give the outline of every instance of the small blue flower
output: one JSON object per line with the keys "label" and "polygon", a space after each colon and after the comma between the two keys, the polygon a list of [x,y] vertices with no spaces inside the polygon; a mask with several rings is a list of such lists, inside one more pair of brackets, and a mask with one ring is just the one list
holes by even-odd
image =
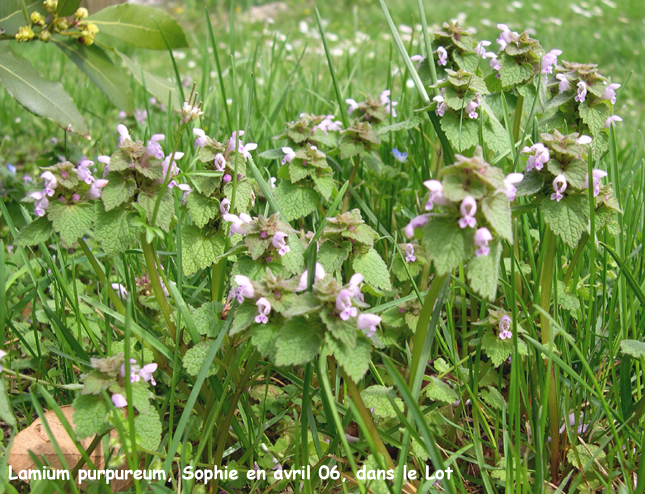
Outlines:
{"label": "small blue flower", "polygon": [[408,152],[401,152],[395,148],[394,149],[393,147],[392,152],[396,160],[403,163],[407,161],[408,156]]}
{"label": "small blue flower", "polygon": [[10,173],[15,175],[16,173],[16,167],[9,163],[7,163],[7,168]]}

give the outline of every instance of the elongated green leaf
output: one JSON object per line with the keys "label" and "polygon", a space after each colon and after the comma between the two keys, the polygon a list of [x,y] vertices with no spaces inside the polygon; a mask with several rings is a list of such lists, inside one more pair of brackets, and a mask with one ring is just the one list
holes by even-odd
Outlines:
{"label": "elongated green leaf", "polygon": [[42,14],[45,14],[41,0],[0,0],[0,28],[5,30],[5,34],[12,35],[16,34],[19,28],[26,25],[30,25],[29,16],[33,11],[38,11]]}
{"label": "elongated green leaf", "polygon": [[95,84],[117,108],[130,112],[133,108],[133,98],[128,79],[122,68],[114,63],[104,50],[97,45],[85,46],[73,40],[63,41],[53,38],[52,42],[72,60]]}
{"label": "elongated green leaf", "polygon": [[79,8],[80,4],[80,0],[58,0],[58,16],[69,16],[73,15],[75,11]]}
{"label": "elongated green leaf", "polygon": [[123,61],[126,67],[132,74],[139,84],[144,84],[148,92],[165,104],[170,100],[173,108],[177,109],[181,108],[181,103],[176,88],[176,84],[168,79],[163,78],[150,73],[142,69],[140,65],[123,53],[116,51]]}
{"label": "elongated green leaf", "polygon": [[101,33],[120,39],[136,47],[149,49],[160,50],[166,49],[166,45],[160,31],[161,29],[171,49],[182,48],[189,46],[182,28],[171,16],[161,9],[141,5],[125,4],[105,8],[88,18],[99,27]]}
{"label": "elongated green leaf", "polygon": [[41,77],[25,58],[17,54],[10,48],[3,48],[0,52],[0,81],[7,91],[23,106],[36,115],[50,119],[63,128],[88,137],[88,130],[83,118],[77,109],[73,100],[64,90],[60,83],[47,80]]}

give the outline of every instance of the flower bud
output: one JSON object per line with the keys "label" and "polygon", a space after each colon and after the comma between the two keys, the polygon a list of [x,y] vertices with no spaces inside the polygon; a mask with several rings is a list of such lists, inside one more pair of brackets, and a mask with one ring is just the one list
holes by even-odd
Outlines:
{"label": "flower bud", "polygon": [[74,14],[74,18],[81,20],[86,18],[90,15],[89,14],[87,9],[83,7],[79,8],[78,8]]}
{"label": "flower bud", "polygon": [[43,17],[39,12],[35,11],[31,13],[30,19],[32,24],[42,27],[45,23],[45,19]]}
{"label": "flower bud", "polygon": [[61,32],[66,30],[68,28],[68,24],[65,18],[60,17],[55,19],[54,24],[54,28],[57,32]]}
{"label": "flower bud", "polygon": [[81,44],[85,46],[89,46],[93,44],[94,42],[94,38],[92,37],[86,36],[82,36],[78,38],[78,40]]}
{"label": "flower bud", "polygon": [[41,41],[45,42],[49,42],[51,38],[51,33],[47,30],[43,30],[39,33],[38,37]]}
{"label": "flower bud", "polygon": [[43,6],[46,11],[50,13],[53,13],[57,10],[58,6],[58,0],[46,0],[43,2]]}
{"label": "flower bud", "polygon": [[20,27],[16,35],[15,34],[15,39],[19,42],[28,41],[32,40],[34,36],[34,32],[32,31],[31,27],[27,26],[22,26],[24,27]]}

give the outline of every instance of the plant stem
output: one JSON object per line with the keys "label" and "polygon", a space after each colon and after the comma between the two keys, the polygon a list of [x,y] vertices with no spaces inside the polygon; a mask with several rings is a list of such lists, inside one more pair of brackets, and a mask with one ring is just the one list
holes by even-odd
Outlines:
{"label": "plant stem", "polygon": [[212,266],[211,277],[211,301],[220,301],[220,284],[223,269],[222,269],[225,262],[224,260],[221,260]]}
{"label": "plant stem", "polygon": [[101,267],[84,240],[79,237],[78,242],[81,248],[91,265],[100,282],[106,286],[108,292],[108,296],[118,313],[125,316],[125,308],[121,300],[108,282],[108,280]]}
{"label": "plant stem", "polygon": [[351,194],[351,188],[355,179],[359,165],[360,160],[357,156],[353,160],[353,166],[348,182],[348,186],[344,196],[341,210],[341,214],[347,212],[349,205],[349,201]]}
{"label": "plant stem", "polygon": [[156,264],[156,256],[151,246],[147,241],[145,233],[142,233],[140,237],[140,241],[146,265],[155,298],[159,306],[171,336],[176,343],[176,335],[175,326],[171,317],[171,310],[161,284]]}
{"label": "plant stem", "polygon": [[518,141],[519,137],[523,108],[523,103],[524,99],[522,95],[519,95],[517,99],[513,125],[513,131],[514,143]]}
{"label": "plant stem", "polygon": [[[560,442],[558,404],[558,397],[556,385],[555,367],[547,365],[548,377],[549,381],[548,385],[549,389],[548,397],[549,425],[551,440],[551,468],[552,482],[556,482],[558,477],[560,454]],[[540,277],[540,306],[545,313],[549,313],[551,294],[552,290],[554,265],[553,262],[556,252],[556,237],[547,224],[545,230],[544,241],[545,245]],[[549,318],[541,316],[542,343],[546,346],[553,342],[554,339],[551,330]]]}
{"label": "plant stem", "polygon": [[366,407],[354,381],[344,372],[341,373],[347,386],[347,389],[349,396],[370,433],[379,454],[383,455],[388,464],[389,468],[394,469],[395,467],[394,463],[387,449],[380,436],[372,418],[372,415]]}
{"label": "plant stem", "polygon": [[563,279],[563,282],[566,288],[572,276],[575,267],[589,238],[589,233],[584,232],[580,240],[577,248],[573,256],[566,272]]}

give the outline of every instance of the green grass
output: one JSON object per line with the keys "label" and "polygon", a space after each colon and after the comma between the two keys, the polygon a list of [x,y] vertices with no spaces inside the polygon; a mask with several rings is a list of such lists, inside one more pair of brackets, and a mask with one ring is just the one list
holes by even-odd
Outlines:
{"label": "green grass", "polygon": [[[118,422],[128,464],[144,463],[146,468],[225,465],[245,473],[257,464],[269,471],[277,459],[286,468],[337,466],[348,481],[312,480],[278,483],[273,492],[368,492],[369,486],[353,483],[360,465],[386,469],[388,457],[370,456],[383,442],[395,464],[425,471],[425,464],[451,466],[455,476],[441,487],[449,492],[605,492],[644,492],[645,476],[641,455],[645,434],[643,427],[643,358],[628,358],[621,350],[621,340],[643,340],[645,192],[642,137],[645,79],[642,68],[645,7],[642,1],[588,2],[592,19],[575,12],[571,2],[465,2],[424,2],[430,28],[454,17],[477,29],[476,39],[496,40],[498,23],[507,23],[514,31],[532,28],[545,49],[561,48],[561,59],[598,64],[601,73],[624,85],[615,109],[624,119],[602,164],[620,200],[619,233],[605,231],[576,250],[558,241],[549,257],[544,219],[532,211],[514,221],[516,245],[506,247],[497,301],[486,303],[466,285],[462,269],[451,273],[445,286],[426,272],[397,285],[399,300],[391,293],[367,296],[376,313],[403,302],[415,303],[428,337],[415,339],[411,333],[372,355],[373,364],[358,390],[377,385],[393,387],[380,406],[398,399],[390,418],[377,420],[378,433],[333,361],[322,357],[304,367],[277,367],[259,355],[245,338],[229,338],[224,330],[209,341],[207,364],[214,359],[220,368],[216,376],[207,376],[208,364],[193,378],[182,369],[183,348],[170,339],[167,328],[175,324],[188,347],[201,341],[192,309],[226,296],[228,264],[222,261],[222,273],[209,269],[184,277],[179,241],[189,218],[176,200],[179,223],[152,248],[149,242],[115,257],[106,256],[92,237],[86,240],[92,252],[61,245],[56,236],[33,249],[6,249],[28,216],[17,202],[25,190],[2,174],[10,195],[3,196],[0,251],[0,285],[8,287],[0,299],[0,323],[4,350],[12,349],[3,378],[18,425],[6,427],[0,451],[5,452],[13,433],[24,429],[46,410],[72,403],[90,358],[113,355],[117,341],[145,340],[161,368],[153,405],[163,419],[162,443],[156,451],[132,447],[133,420]],[[222,142],[236,129],[245,129],[245,142],[258,142],[258,152],[277,147],[272,138],[302,112],[341,115],[347,108],[337,100],[377,94],[389,87],[400,119],[424,116],[419,128],[388,134],[379,150],[385,166],[378,172],[336,154],[330,161],[339,190],[357,166],[348,201],[381,236],[376,246],[391,267],[406,223],[421,210],[426,197],[423,181],[436,176],[440,146],[428,117],[414,112],[422,106],[378,2],[321,2],[319,7],[337,80],[332,79],[311,3],[291,1],[272,23],[245,23],[246,1],[230,22],[228,5],[212,6],[211,21],[220,67],[216,63],[200,2],[172,9],[190,36],[191,48],[173,53],[179,75],[193,81],[203,101],[202,129]],[[124,121],[138,139],[164,132],[166,152],[177,134],[178,115],[150,103],[143,89],[132,79],[137,110],[152,109],[146,122],[118,118],[118,111],[55,47],[35,44],[18,48],[46,78],[61,81],[87,120],[92,139],[77,137],[29,114],[5,93],[0,95],[0,165],[14,164],[20,177],[56,162],[60,154],[72,161],[114,152],[117,142],[116,125]],[[121,283],[134,293],[136,277],[153,273],[155,258],[165,267],[161,276],[174,283],[167,303],[170,317],[135,300],[121,310],[110,301],[106,283],[97,278],[93,255],[111,283]],[[507,309],[525,332],[526,356],[520,355],[520,339],[514,337],[512,359],[495,370],[480,341],[485,327],[476,323],[498,308]],[[416,2],[402,1],[387,5],[409,54],[421,53],[424,42]],[[561,455],[557,480],[550,469],[548,394],[557,396]],[[168,51],[131,53],[149,72],[175,79]],[[449,405],[426,396],[429,378],[440,377],[458,395],[459,403]],[[294,227],[318,232],[327,213],[340,207],[340,196]],[[273,483],[219,482],[225,492],[265,492]],[[191,480],[152,487],[159,492],[205,492]],[[278,162],[253,155],[263,178],[278,175]],[[194,159],[191,133],[179,135],[184,167]],[[544,344],[541,336],[547,320],[556,338],[555,348]],[[272,201],[258,201],[253,216],[277,209]],[[406,164],[393,159],[392,147],[410,153]],[[422,306],[427,290],[443,304]],[[419,492],[437,492],[429,480],[417,484]],[[397,471],[392,492],[401,492],[403,479]],[[504,157],[497,165],[509,172],[514,163]],[[144,480],[129,491],[149,492]],[[602,453],[592,462],[586,445]],[[17,492],[30,492],[24,484],[12,483]],[[53,492],[41,483],[31,492]],[[572,426],[563,417],[581,415]],[[582,423],[588,427],[582,435],[575,431]],[[222,315],[226,330],[233,318]],[[543,304],[539,294],[553,292]],[[345,431],[360,439],[349,443]],[[521,122],[530,136],[532,123]],[[505,403],[496,407],[496,391]],[[371,492],[388,492],[380,484]]]}

